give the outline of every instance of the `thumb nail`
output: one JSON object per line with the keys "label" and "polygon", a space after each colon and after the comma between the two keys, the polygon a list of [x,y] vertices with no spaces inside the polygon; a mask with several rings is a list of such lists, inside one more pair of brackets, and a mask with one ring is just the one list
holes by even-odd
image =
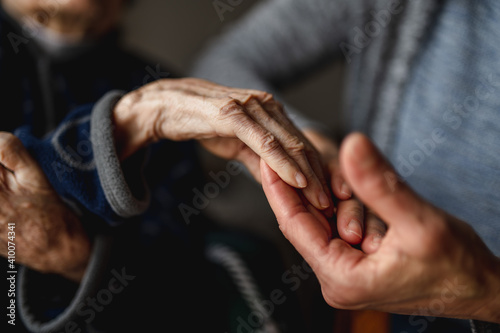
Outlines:
{"label": "thumb nail", "polygon": [[360,222],[357,222],[359,221],[352,219],[347,226],[347,231],[350,233],[354,234],[360,238],[362,238],[362,228]]}
{"label": "thumb nail", "polygon": [[348,185],[344,182],[341,187],[341,193],[345,195],[350,197],[352,196],[352,192]]}

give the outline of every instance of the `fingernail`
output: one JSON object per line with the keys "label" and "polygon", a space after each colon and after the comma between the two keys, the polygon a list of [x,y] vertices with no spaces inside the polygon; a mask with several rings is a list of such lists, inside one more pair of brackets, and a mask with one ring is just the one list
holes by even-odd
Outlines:
{"label": "fingernail", "polygon": [[319,199],[319,202],[322,208],[326,208],[330,206],[330,202],[327,195],[323,192],[321,192],[318,199]]}
{"label": "fingernail", "polygon": [[300,172],[296,174],[296,181],[299,188],[305,188],[307,185],[307,181],[305,177],[302,173],[301,174]]}
{"label": "fingernail", "polygon": [[350,197],[352,196],[352,192],[348,185],[344,182],[341,187],[341,193]]}
{"label": "fingernail", "polygon": [[347,231],[350,233],[354,234],[360,238],[362,238],[362,229],[361,225],[358,221],[353,219],[354,220],[351,220],[347,226]]}

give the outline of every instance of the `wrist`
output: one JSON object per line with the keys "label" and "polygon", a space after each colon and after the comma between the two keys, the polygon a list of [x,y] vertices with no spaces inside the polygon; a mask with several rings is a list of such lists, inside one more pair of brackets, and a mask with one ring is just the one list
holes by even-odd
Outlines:
{"label": "wrist", "polygon": [[119,159],[123,160],[130,156],[156,139],[154,135],[155,132],[153,126],[155,122],[147,121],[151,116],[148,111],[149,109],[145,103],[143,96],[138,89],[127,94],[120,99],[115,106],[112,113],[112,119],[114,126],[114,136],[116,149]]}

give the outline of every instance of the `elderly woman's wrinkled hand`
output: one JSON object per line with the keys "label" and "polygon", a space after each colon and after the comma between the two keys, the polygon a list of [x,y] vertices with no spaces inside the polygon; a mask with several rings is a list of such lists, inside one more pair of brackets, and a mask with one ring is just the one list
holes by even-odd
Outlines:
{"label": "elderly woman's wrinkled hand", "polygon": [[226,159],[236,159],[244,163],[255,178],[260,182],[260,169],[259,162],[261,157],[288,184],[296,188],[300,188],[311,203],[320,210],[332,209],[333,205],[320,155],[312,145],[287,117],[281,105],[267,92],[226,87],[204,80],[192,78],[183,79],[163,79],[147,85],[124,96],[114,108],[115,136],[119,155],[124,158],[153,141],[166,139],[178,141],[196,139],[211,152]]}
{"label": "elderly woman's wrinkled hand", "polygon": [[13,263],[21,264],[41,272],[59,274],[75,281],[80,281],[86,268],[90,255],[90,241],[78,218],[61,200],[49,183],[41,169],[22,144],[19,139],[10,133],[0,132],[0,255],[11,259]]}

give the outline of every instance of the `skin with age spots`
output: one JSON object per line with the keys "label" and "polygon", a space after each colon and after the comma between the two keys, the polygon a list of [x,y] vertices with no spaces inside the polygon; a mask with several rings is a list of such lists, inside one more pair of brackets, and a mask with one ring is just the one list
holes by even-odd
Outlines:
{"label": "skin with age spots", "polygon": [[[0,253],[7,257],[8,241],[8,231],[15,231],[16,262],[20,264],[27,264],[34,269],[44,272],[57,273],[75,281],[79,281],[84,273],[90,253],[90,242],[77,217],[62,202],[57,194],[50,185],[41,170],[18,139],[9,133],[0,132],[0,234],[4,236],[0,240]],[[13,230],[9,230],[9,223],[14,223]]]}

